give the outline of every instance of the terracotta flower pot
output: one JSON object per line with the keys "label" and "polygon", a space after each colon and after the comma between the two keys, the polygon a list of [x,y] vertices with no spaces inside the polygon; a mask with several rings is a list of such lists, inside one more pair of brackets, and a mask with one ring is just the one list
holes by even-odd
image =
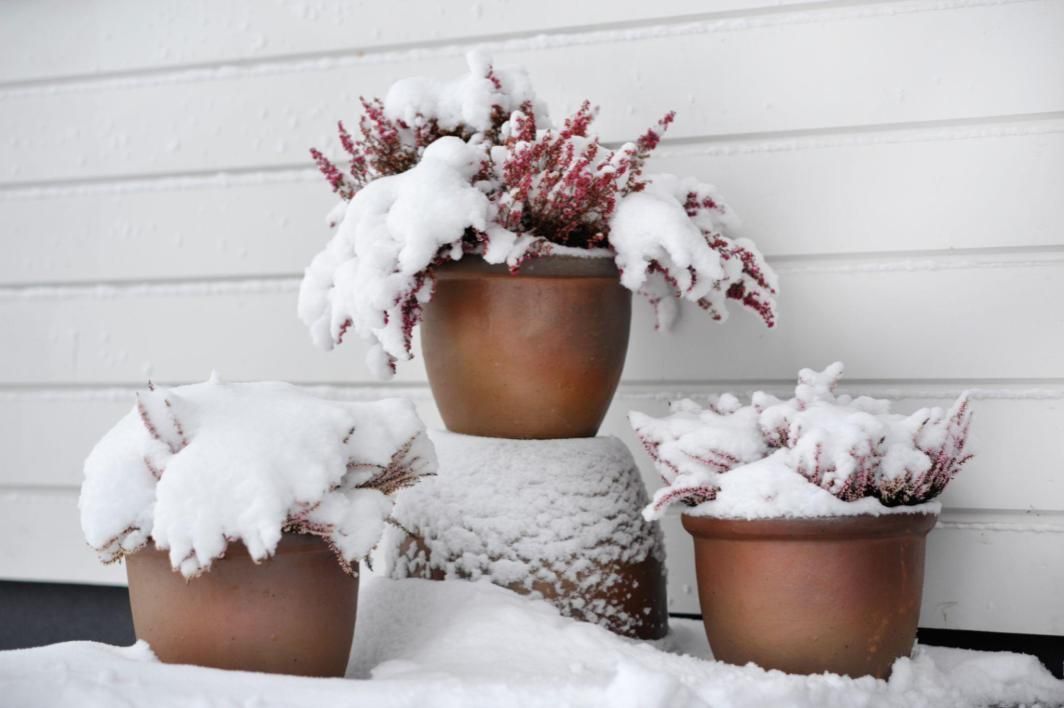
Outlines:
{"label": "terracotta flower pot", "polygon": [[225,557],[215,561],[207,573],[188,580],[171,568],[167,552],[146,548],[126,558],[133,621],[137,637],[148,642],[160,661],[228,669],[313,676],[343,677],[349,655],[356,617],[358,578],[346,574],[325,542],[315,536],[285,534],[272,558],[256,565],[242,543],[230,543]]}
{"label": "terracotta flower pot", "polygon": [[926,536],[938,518],[932,514],[897,514],[877,517],[864,516],[805,519],[734,520],[683,515],[683,526],[693,535],[700,604],[707,636],[715,658],[734,664],[756,663],[764,668],[799,674],[829,672],[853,676],[869,675],[886,679],[896,658],[910,655],[915,638],[922,593]]}
{"label": "terracotta flower pot", "polygon": [[[617,634],[643,640],[660,639],[668,634],[668,616],[666,588],[666,573],[662,559],[650,556],[636,564],[612,564],[604,566],[592,566],[591,572],[615,580],[613,584],[588,591],[579,587],[578,583],[564,578],[551,582],[537,580],[513,582],[502,586],[515,593],[541,598],[560,608],[565,616],[598,624]],[[420,535],[407,535],[398,546],[398,554],[407,560],[400,577],[418,577],[436,581],[460,579],[471,580],[470,575],[460,570],[447,573],[444,569],[431,566],[432,550]],[[616,615],[599,618],[594,613],[572,608],[574,597],[593,607],[607,607],[615,610]]]}
{"label": "terracotta flower pot", "polygon": [[594,436],[603,420],[620,379],[628,344],[631,313],[631,292],[620,285],[618,271],[610,259],[547,256],[533,259],[512,276],[505,265],[491,265],[472,257],[438,268],[435,296],[425,309],[421,327],[422,349],[431,388],[445,424],[453,432],[490,437],[551,439]]}
{"label": "terracotta flower pot", "polygon": [[467,579],[488,580],[515,592],[544,599],[568,617],[595,623],[619,634],[640,639],[658,639],[668,634],[668,618],[664,540],[659,524],[645,520],[641,513],[649,500],[636,462],[620,439],[605,437],[543,441],[460,436],[442,431],[431,434],[439,462],[438,474],[400,493],[379,547],[388,559],[383,567],[392,578]]}

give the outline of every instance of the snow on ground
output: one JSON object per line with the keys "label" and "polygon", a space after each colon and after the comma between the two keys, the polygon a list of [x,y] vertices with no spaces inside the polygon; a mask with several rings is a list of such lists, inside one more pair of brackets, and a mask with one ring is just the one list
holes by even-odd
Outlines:
{"label": "snow on ground", "polygon": [[913,706],[1064,705],[1064,683],[1053,678],[1032,656],[919,647],[912,659],[899,660],[889,681],[828,675],[801,677],[710,661],[700,622],[674,619],[672,635],[654,645],[623,639],[596,626],[566,619],[544,602],[517,595],[485,582],[441,582],[364,577],[358,623],[347,679],[313,679],[158,664],[144,643],[123,649],[84,641],[0,653],[0,693],[5,704],[30,708],[78,706],[82,708],[123,705],[269,708],[276,706],[374,706],[378,708],[484,706],[630,706],[639,708],[704,706],[873,707]]}

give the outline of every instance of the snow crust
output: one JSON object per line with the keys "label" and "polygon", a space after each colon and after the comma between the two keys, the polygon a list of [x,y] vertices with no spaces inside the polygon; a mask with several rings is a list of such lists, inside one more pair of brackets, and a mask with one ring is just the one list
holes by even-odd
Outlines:
{"label": "snow crust", "polygon": [[[645,190],[629,194],[620,199],[610,223],[610,244],[615,249],[617,265],[622,274],[621,282],[627,289],[647,295],[655,307],[659,329],[670,329],[678,313],[677,297],[697,303],[722,322],[729,316],[726,303],[729,287],[744,280],[743,263],[740,258],[722,256],[721,250],[706,248],[706,237],[710,234],[727,245],[726,251],[737,245],[756,257],[769,287],[774,292],[779,290],[778,276],[762,260],[756,246],[748,239],[729,239],[723,235],[738,228],[740,223],[732,210],[726,207],[716,188],[691,177],[683,178],[664,173],[649,176]],[[716,208],[693,211],[685,208],[691,194],[696,196],[696,202],[709,198]],[[661,270],[650,270],[653,263]]]}
{"label": "snow crust", "polygon": [[85,539],[107,563],[154,542],[157,548],[169,551],[171,564],[188,578],[208,569],[232,541],[241,541],[256,561],[271,556],[285,529],[321,535],[345,564],[359,561],[376,545],[391,507],[393,489],[435,469],[434,453],[411,403],[396,398],[373,402],[341,402],[325,400],[285,383],[223,383],[214,377],[205,383],[140,393],[132,410],[99,441],[86,460],[79,506]]}
{"label": "snow crust", "polygon": [[320,679],[227,671],[157,663],[145,643],[123,649],[84,641],[0,653],[0,680],[5,702],[25,708],[95,707],[129,705],[165,708],[195,705],[203,708],[309,706],[404,708],[611,706],[638,708],[693,708],[702,706],[817,708],[970,708],[994,705],[1058,706],[1064,704],[1064,682],[1054,679],[1034,657],[1009,653],[991,653],[917,646],[912,657],[897,660],[890,681],[829,675],[795,676],[751,666],[738,667],[712,661],[700,621],[673,619],[671,635],[655,644],[625,640],[597,626],[564,618],[548,604],[484,583],[384,579],[363,573],[358,620],[347,679]]}
{"label": "snow crust", "polygon": [[[625,588],[618,569],[640,563],[652,556],[664,562],[663,538],[658,524],[645,522],[640,513],[648,498],[636,464],[625,445],[613,437],[548,440],[516,440],[467,436],[443,431],[430,431],[439,461],[438,475],[400,494],[392,515],[397,525],[388,529],[380,548],[387,553],[381,560],[393,577],[422,577],[434,570],[449,578],[483,579],[538,596],[547,594],[565,615],[573,615],[626,633],[647,619],[629,614],[619,602]],[[409,533],[419,538],[422,544],[399,552]],[[600,596],[610,589],[617,603]]]}
{"label": "snow crust", "polygon": [[[725,518],[747,519],[762,518],[800,518],[867,515],[875,516],[895,514],[940,514],[941,505],[937,500],[915,505],[887,506],[874,497],[866,497],[850,501],[844,501],[799,475],[788,462],[786,451],[780,450],[763,459],[742,466],[716,477],[719,489],[715,499],[684,510],[684,514]],[[679,488],[701,478],[700,474],[677,479],[674,485]],[[648,507],[648,518],[659,518],[664,513],[664,508]],[[655,503],[667,495],[669,487],[655,493]]]}
{"label": "snow crust", "polygon": [[745,406],[732,394],[715,395],[705,407],[686,399],[671,404],[671,414],[661,419],[631,411],[629,420],[666,483],[644,512],[648,519],[659,518],[673,502],[687,503],[686,514],[730,518],[791,518],[909,513],[938,513],[941,505],[928,499],[939,493],[966,458],[963,450],[970,412],[964,395],[952,409],[924,408],[909,415],[891,414],[889,401],[834,393],[844,366],[836,362],[821,372],[802,369],[794,397],[786,401],[758,391]]}
{"label": "snow crust", "polygon": [[367,365],[378,378],[391,378],[393,360],[409,360],[408,293],[422,304],[431,298],[433,282],[422,275],[444,245],[454,245],[453,259],[462,257],[461,240],[467,228],[487,230],[491,207],[486,196],[470,183],[484,157],[482,151],[456,137],[444,137],[427,147],[418,165],[401,174],[378,178],[363,188],[347,206],[337,234],[307,268],[300,290],[298,312],[318,346],[327,349],[342,340],[346,328],[353,327],[356,334],[368,342]]}
{"label": "snow crust", "polygon": [[493,106],[498,106],[506,116],[519,109],[528,101],[534,106],[538,117],[546,121],[547,107],[536,95],[524,68],[517,66],[494,66],[489,56],[480,50],[474,50],[466,54],[470,72],[454,80],[442,80],[420,77],[399,80],[390,87],[384,99],[384,109],[388,118],[401,121],[412,128],[434,119],[442,130],[451,131],[467,128],[479,132],[488,131],[492,126]]}

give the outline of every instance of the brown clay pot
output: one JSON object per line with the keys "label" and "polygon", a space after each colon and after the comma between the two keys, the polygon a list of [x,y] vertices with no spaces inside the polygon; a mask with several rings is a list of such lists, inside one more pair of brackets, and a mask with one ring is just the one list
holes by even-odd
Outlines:
{"label": "brown clay pot", "polygon": [[646,520],[641,513],[649,501],[640,471],[626,446],[617,438],[607,437],[543,441],[469,437],[441,431],[430,432],[437,457],[438,473],[399,494],[379,547],[387,561],[380,569],[394,579],[414,577],[441,580],[488,580],[517,593],[544,599],[557,608],[562,615],[597,624],[621,635],[643,639],[661,638],[668,632],[664,537],[658,524]]}
{"label": "brown clay pot", "polygon": [[[563,580],[553,583],[538,580],[516,582],[502,586],[518,594],[537,596],[558,607],[562,614],[577,620],[597,623],[616,634],[642,640],[660,639],[668,634],[668,617],[665,563],[659,558],[652,555],[640,562],[591,567],[580,576],[614,577],[617,581],[614,585],[595,588],[589,592],[581,589],[578,582]],[[399,544],[399,554],[412,560],[406,568],[404,577],[418,577],[439,581],[457,578],[472,579],[467,575],[456,571],[449,575],[444,569],[430,566],[431,550],[420,536],[409,534]],[[608,607],[616,609],[615,615],[600,618],[574,606],[572,600],[578,596],[585,605],[598,608]],[[567,568],[557,568],[558,575],[563,575]]]}
{"label": "brown clay pot", "polygon": [[147,641],[159,659],[167,663],[191,664],[226,669],[330,677],[343,677],[347,665],[356,617],[358,577],[346,574],[325,542],[312,535],[285,534],[272,558],[256,565],[241,542],[230,543],[224,558],[215,560],[206,574],[188,580],[171,569],[168,553],[148,547],[126,558],[133,621],[137,638]]}
{"label": "brown clay pot", "polygon": [[610,259],[544,256],[527,262],[515,276],[503,265],[491,265],[478,258],[467,258],[438,268],[435,294],[423,313],[421,340],[429,381],[445,425],[453,432],[490,437],[542,439],[594,436],[603,420],[620,379],[628,344],[631,313],[631,292],[620,285],[617,268]]}
{"label": "brown clay pot", "polygon": [[853,676],[887,677],[896,658],[910,655],[915,638],[922,593],[926,536],[937,520],[934,514],[898,514],[877,517],[865,516],[802,519],[736,520],[683,515],[683,526],[694,536],[696,569],[704,625],[714,658],[734,664],[753,662],[765,668],[800,674],[829,672]]}

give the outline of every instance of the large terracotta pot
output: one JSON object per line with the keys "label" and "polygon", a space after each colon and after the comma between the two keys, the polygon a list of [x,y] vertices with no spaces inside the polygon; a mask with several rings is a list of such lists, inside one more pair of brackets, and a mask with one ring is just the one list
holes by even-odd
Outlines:
{"label": "large terracotta pot", "polygon": [[[642,640],[660,639],[668,634],[668,616],[666,588],[666,571],[662,558],[649,556],[638,563],[626,564],[592,565],[589,571],[583,571],[575,581],[564,578],[551,582],[536,579],[516,581],[502,586],[515,593],[540,598],[559,608],[563,615],[577,620],[595,623],[616,634]],[[398,553],[405,561],[400,577],[417,577],[437,581],[474,579],[460,568],[450,572],[433,565],[433,553],[430,545],[420,535],[407,535],[398,546]],[[580,586],[593,574],[613,581],[590,590]],[[614,613],[601,616],[583,607],[608,608]],[[574,607],[576,599],[582,600],[581,607]]]}
{"label": "large terracotta pot", "polygon": [[171,568],[167,553],[148,547],[126,558],[134,627],[137,637],[148,642],[160,661],[228,669],[313,676],[343,677],[348,660],[356,617],[358,577],[346,574],[325,542],[314,536],[285,534],[272,558],[256,565],[241,542],[229,544],[225,557],[214,561],[209,571],[189,581]]}
{"label": "large terracotta pot", "polygon": [[444,422],[450,431],[479,436],[536,439],[594,437],[607,411],[620,378],[627,350],[631,312],[631,292],[619,285],[619,274],[611,259],[544,256],[530,260],[513,276],[504,265],[491,265],[474,256],[440,267],[436,272],[436,291],[422,316],[421,341],[429,381]]}
{"label": "large terracotta pot", "polygon": [[934,514],[896,514],[877,517],[864,516],[798,519],[736,520],[683,515],[683,526],[694,536],[696,569],[704,625],[714,658],[735,664],[753,662],[765,668],[800,674],[828,672],[853,676],[869,675],[886,679],[896,658],[910,655],[914,643],[922,595],[926,535],[937,521]]}
{"label": "large terracotta pot", "polygon": [[621,440],[610,437],[549,440],[521,440],[465,436],[436,430],[430,434],[438,459],[438,473],[399,494],[380,547],[385,558],[384,572],[397,579],[411,577],[441,580],[486,579],[510,590],[546,600],[566,616],[598,624],[618,634],[641,639],[656,639],[667,635],[668,620],[664,539],[658,523],[645,520],[641,513],[649,501],[636,461]]}

